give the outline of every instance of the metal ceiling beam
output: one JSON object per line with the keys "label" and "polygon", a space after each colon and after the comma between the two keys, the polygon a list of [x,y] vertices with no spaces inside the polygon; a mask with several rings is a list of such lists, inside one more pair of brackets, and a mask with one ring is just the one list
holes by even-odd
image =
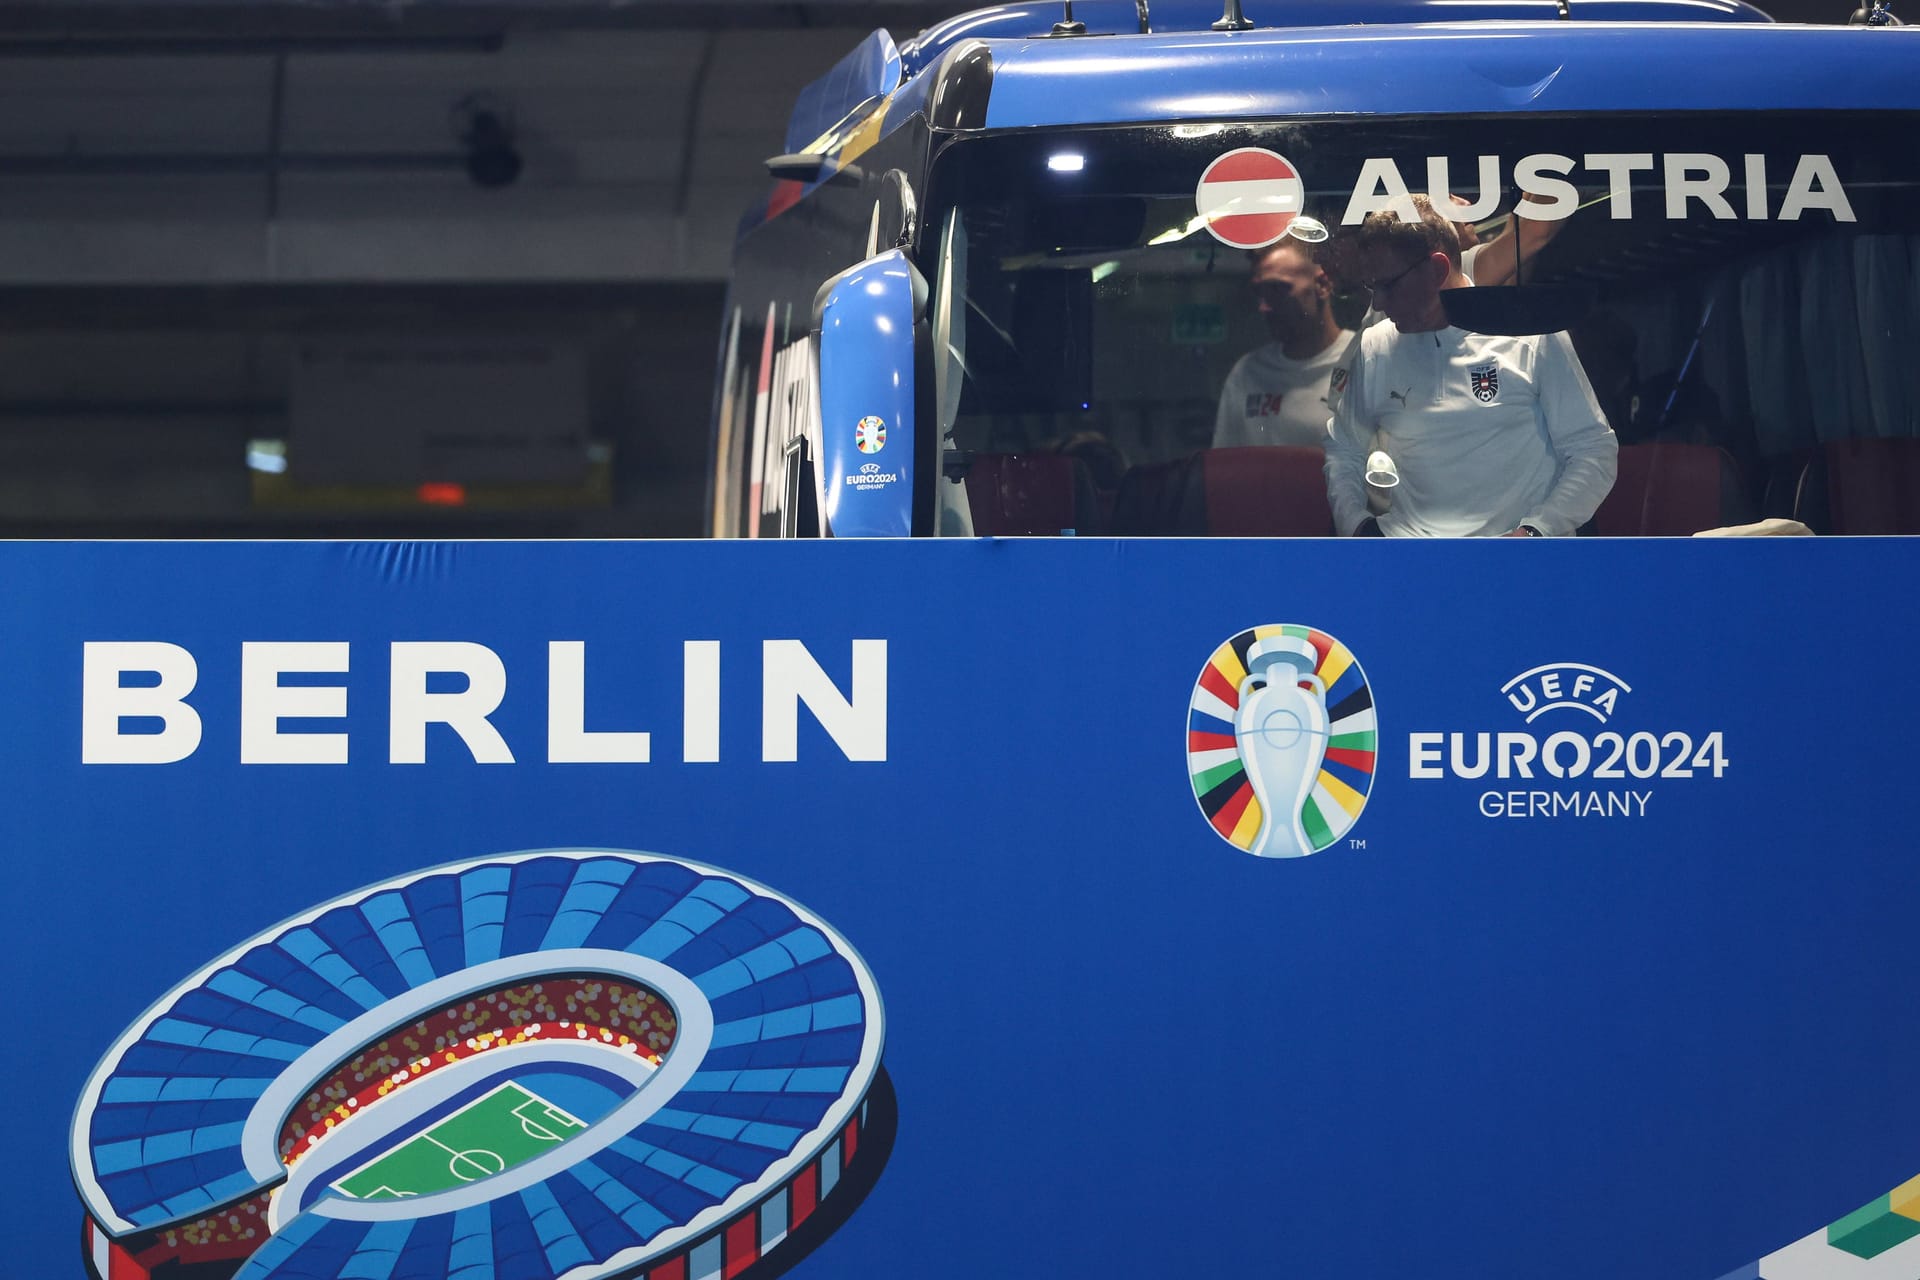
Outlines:
{"label": "metal ceiling beam", "polygon": [[700,54],[687,96],[687,107],[672,211],[677,217],[686,215],[691,199],[692,177],[696,158],[705,88],[714,59],[718,37],[710,31],[703,39]]}
{"label": "metal ceiling beam", "polygon": [[141,177],[323,173],[458,171],[466,166],[469,156],[464,152],[375,152],[285,153],[268,150],[259,152],[229,153],[188,152],[116,153],[54,153],[42,155],[0,154],[0,177]]}
{"label": "metal ceiling beam", "polygon": [[[157,56],[273,56],[325,54],[360,55],[454,54],[498,53],[505,44],[501,32],[483,34],[435,36],[411,35],[316,36],[299,40],[274,36],[237,36],[99,35],[0,36],[0,58],[55,57],[64,59]],[[8,12],[11,7],[0,1],[0,16]]]}
{"label": "metal ceiling beam", "polygon": [[[53,0],[0,0],[0,44],[73,56],[60,42],[186,40],[216,47],[238,41],[275,41],[306,46],[353,39],[433,41],[493,37],[525,31],[799,29],[818,27],[865,27],[911,32],[978,5],[977,0],[807,0],[806,4],[771,0],[552,0],[538,4],[492,0],[403,0],[385,5],[354,0],[312,3],[297,0]],[[170,52],[142,47],[121,52]]]}
{"label": "metal ceiling beam", "polygon": [[190,332],[260,334],[357,333],[384,326],[449,330],[527,326],[543,333],[570,332],[594,316],[673,314],[716,315],[724,285],[717,281],[557,282],[496,284],[340,283],[179,285],[0,285],[0,333]]}

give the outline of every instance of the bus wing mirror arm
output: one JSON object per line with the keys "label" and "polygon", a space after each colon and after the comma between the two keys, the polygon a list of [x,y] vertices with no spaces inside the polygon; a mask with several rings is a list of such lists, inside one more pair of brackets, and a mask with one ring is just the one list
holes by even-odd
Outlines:
{"label": "bus wing mirror arm", "polygon": [[[851,277],[859,275],[870,296],[877,298],[884,296],[890,282],[905,286],[908,310],[906,316],[909,324],[917,324],[925,319],[931,290],[927,280],[900,248],[885,250],[825,280],[816,291],[810,314],[810,328],[816,334],[821,334],[827,305],[837,289]],[[877,264],[885,264],[884,269],[876,273]]]}

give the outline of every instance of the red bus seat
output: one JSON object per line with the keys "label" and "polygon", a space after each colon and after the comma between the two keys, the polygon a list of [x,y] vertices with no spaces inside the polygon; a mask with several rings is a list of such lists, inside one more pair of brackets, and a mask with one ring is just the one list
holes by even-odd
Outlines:
{"label": "red bus seat", "polygon": [[1747,522],[1751,517],[1734,460],[1721,448],[1703,444],[1656,442],[1620,446],[1617,481],[1592,518],[1593,531],[1602,536],[1686,536],[1704,530]]}
{"label": "red bus seat", "polygon": [[1326,537],[1334,533],[1325,480],[1323,450],[1305,446],[1245,446],[1210,449],[1199,454],[1182,516],[1183,531],[1209,536],[1275,537]]}

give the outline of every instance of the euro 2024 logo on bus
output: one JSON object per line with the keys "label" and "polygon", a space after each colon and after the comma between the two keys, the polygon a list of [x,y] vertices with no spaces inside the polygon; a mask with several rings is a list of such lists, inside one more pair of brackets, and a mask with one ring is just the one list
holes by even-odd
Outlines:
{"label": "euro 2024 logo on bus", "polygon": [[1189,704],[1187,755],[1191,785],[1202,814],[1220,837],[1256,857],[1301,857],[1327,849],[1347,835],[1365,807],[1375,770],[1377,739],[1372,693],[1364,672],[1352,653],[1333,636],[1301,624],[1257,625],[1235,635],[1216,648],[1197,679]]}

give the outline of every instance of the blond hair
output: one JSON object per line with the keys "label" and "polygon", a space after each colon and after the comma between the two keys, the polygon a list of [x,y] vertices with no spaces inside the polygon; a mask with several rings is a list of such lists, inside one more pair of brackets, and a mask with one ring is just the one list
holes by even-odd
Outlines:
{"label": "blond hair", "polygon": [[1403,221],[1393,209],[1379,210],[1369,215],[1361,225],[1357,238],[1359,247],[1364,251],[1382,245],[1404,260],[1427,257],[1435,253],[1444,254],[1454,269],[1460,266],[1461,240],[1455,223],[1438,211],[1426,194],[1413,194],[1410,198],[1420,218],[1415,222]]}

